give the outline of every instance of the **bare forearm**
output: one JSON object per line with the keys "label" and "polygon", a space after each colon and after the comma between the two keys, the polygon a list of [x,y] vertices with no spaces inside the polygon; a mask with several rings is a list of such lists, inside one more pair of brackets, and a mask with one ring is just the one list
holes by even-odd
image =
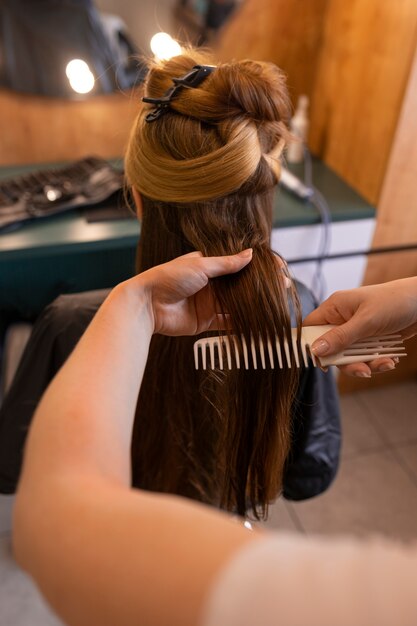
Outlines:
{"label": "bare forearm", "polygon": [[[49,600],[69,624],[78,626],[91,625],[137,624],[140,619],[149,626],[165,624],[188,626],[196,623],[209,585],[219,567],[242,544],[256,539],[241,526],[191,503],[130,489],[130,439],[137,398],[153,330],[174,335],[198,333],[208,329],[216,315],[213,301],[206,288],[209,278],[239,269],[250,261],[248,255],[205,259],[194,254],[153,269],[116,288],[96,316],[71,357],[47,391],[36,414],[29,438],[23,475],[16,502],[14,525],[14,549],[17,560],[35,579]],[[138,595],[138,587],[146,591]]]}

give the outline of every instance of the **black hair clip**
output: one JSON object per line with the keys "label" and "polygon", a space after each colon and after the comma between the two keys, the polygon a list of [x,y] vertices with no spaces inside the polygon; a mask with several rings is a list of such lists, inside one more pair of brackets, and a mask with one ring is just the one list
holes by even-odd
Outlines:
{"label": "black hair clip", "polygon": [[168,111],[171,102],[181,88],[186,87],[194,88],[201,84],[212,72],[216,66],[195,65],[191,71],[179,78],[173,78],[174,86],[167,90],[163,96],[159,98],[155,98],[143,97],[141,101],[155,105],[155,110],[151,111],[145,118],[146,122],[151,122],[157,120]]}

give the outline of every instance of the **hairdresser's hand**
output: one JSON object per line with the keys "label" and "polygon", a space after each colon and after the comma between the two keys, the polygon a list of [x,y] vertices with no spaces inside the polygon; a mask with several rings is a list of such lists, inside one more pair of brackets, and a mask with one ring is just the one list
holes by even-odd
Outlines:
{"label": "hairdresser's hand", "polygon": [[215,303],[208,283],[209,279],[222,275],[238,272],[252,260],[252,250],[248,249],[238,254],[218,257],[203,257],[198,251],[180,257],[172,261],[153,268],[141,274],[137,277],[143,285],[150,304],[150,309],[153,319],[154,333],[176,336],[181,335],[194,335],[210,329],[218,329],[222,324],[222,319],[217,316]]}
{"label": "hairdresser's hand", "polygon": [[[313,353],[319,357],[339,352],[357,340],[376,335],[398,333],[407,338],[417,334],[417,278],[407,278],[379,285],[369,286],[351,290],[336,292],[331,296],[314,311],[305,318],[304,325],[334,324],[339,326],[323,335],[312,346]],[[396,363],[391,359],[381,357],[369,363],[352,364],[341,368],[346,374],[362,377],[370,377],[372,372],[383,372],[394,368]]]}

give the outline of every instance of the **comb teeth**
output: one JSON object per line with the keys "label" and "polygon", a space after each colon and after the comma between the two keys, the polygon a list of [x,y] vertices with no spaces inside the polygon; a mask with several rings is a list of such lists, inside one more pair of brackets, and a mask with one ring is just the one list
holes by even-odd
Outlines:
{"label": "comb teeth", "polygon": [[197,340],[194,344],[194,354],[195,368],[199,370],[200,362],[203,370],[209,369],[240,369],[243,361],[243,369],[281,369],[294,367],[298,368],[309,365],[326,367],[330,365],[341,365],[359,362],[368,362],[380,357],[397,357],[406,356],[405,349],[400,335],[388,335],[364,339],[354,343],[342,352],[319,360],[311,352],[310,347],[315,340],[334,326],[325,326],[303,327],[299,337],[296,329],[292,329],[290,343],[286,338],[281,342],[277,336],[273,340],[268,338],[266,344],[260,336],[256,339],[251,334],[249,344],[243,335],[239,338],[234,335],[209,337]]}
{"label": "comb teeth", "polygon": [[[251,334],[249,345],[243,334],[239,341],[236,335],[215,337],[209,337],[197,340],[194,344],[194,354],[195,368],[199,370],[200,362],[203,370],[209,369],[241,369],[241,355],[244,369],[279,369],[295,367],[308,366],[310,356],[313,366],[317,365],[316,360],[308,353],[308,347],[301,340],[298,345],[297,336],[293,334],[290,345],[286,338],[281,344],[277,336],[273,342],[269,338],[266,343],[260,337],[256,340]],[[207,363],[207,354],[209,358]]]}

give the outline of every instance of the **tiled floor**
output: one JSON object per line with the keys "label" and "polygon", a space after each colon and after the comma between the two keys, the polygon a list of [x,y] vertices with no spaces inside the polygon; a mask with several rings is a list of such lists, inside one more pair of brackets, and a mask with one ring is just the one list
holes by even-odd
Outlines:
{"label": "tiled floor", "polygon": [[12,510],[14,496],[0,496],[0,626],[63,626],[61,622],[50,610],[32,582],[15,563],[12,555],[10,534]]}
{"label": "tiled floor", "polygon": [[417,382],[408,382],[402,384],[381,389],[342,396],[341,400],[343,432],[342,461],[338,476],[330,489],[323,495],[308,501],[293,503],[281,501],[275,507],[266,526],[274,528],[284,527],[307,533],[335,534],[346,533],[362,536],[371,533],[376,533],[403,541],[417,540]]}
{"label": "tiled floor", "polygon": [[[417,538],[417,381],[341,397],[343,428],[342,461],[339,474],[331,488],[323,496],[300,503],[291,503],[280,500],[272,507],[266,527],[306,533],[321,533],[325,534],[348,533],[362,536],[369,533],[377,533],[404,541],[409,541]],[[58,626],[62,623],[50,613],[32,583],[15,565],[10,551],[10,530],[11,510],[13,498],[0,495],[0,626]]]}

